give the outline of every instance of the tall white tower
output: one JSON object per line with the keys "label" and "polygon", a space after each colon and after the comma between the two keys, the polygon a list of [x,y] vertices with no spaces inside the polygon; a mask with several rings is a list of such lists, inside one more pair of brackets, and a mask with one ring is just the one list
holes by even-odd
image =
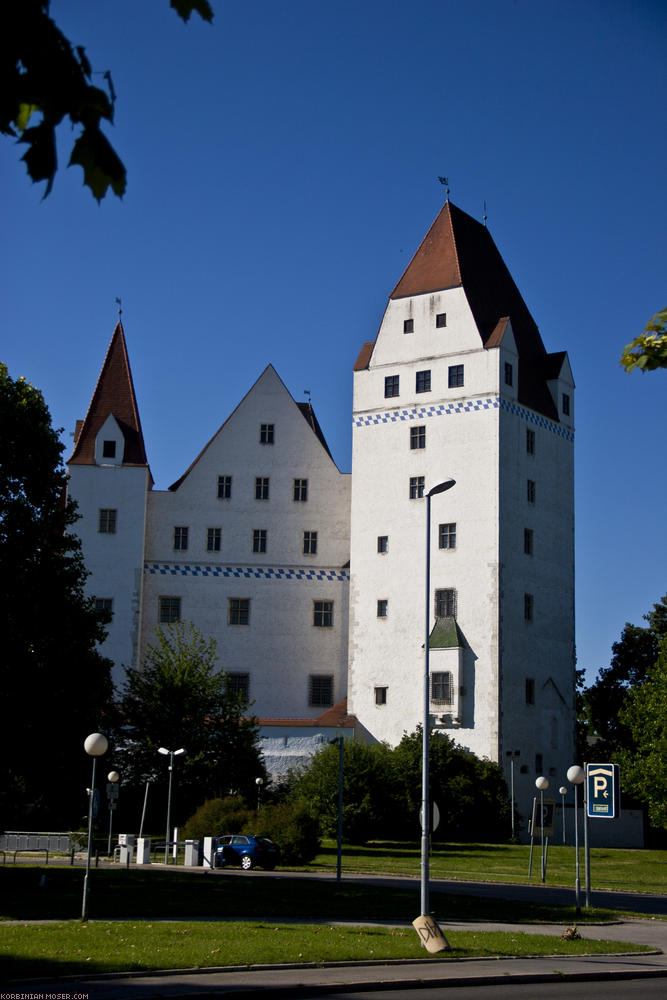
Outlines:
{"label": "tall white tower", "polygon": [[432,500],[430,719],[459,743],[515,772],[518,793],[529,796],[537,773],[559,782],[572,760],[574,711],[573,380],[566,353],[547,354],[538,330],[487,229],[447,201],[392,293],[375,341],[364,345],[355,366],[352,481],[349,711],[373,737],[395,743],[423,719],[426,503],[422,493],[448,476],[457,486]]}

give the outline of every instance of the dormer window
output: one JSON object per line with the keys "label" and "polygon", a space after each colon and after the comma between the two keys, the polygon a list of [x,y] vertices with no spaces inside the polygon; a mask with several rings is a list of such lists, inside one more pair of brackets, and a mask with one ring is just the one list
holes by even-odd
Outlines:
{"label": "dormer window", "polygon": [[103,440],[102,457],[105,458],[116,458],[116,440]]}

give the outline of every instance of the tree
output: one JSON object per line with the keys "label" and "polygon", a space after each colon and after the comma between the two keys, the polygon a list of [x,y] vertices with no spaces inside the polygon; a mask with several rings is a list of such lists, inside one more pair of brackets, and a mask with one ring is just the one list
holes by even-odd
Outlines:
{"label": "tree", "polygon": [[667,367],[667,308],[654,315],[646,326],[645,331],[626,346],[620,360],[621,365],[629,372],[636,368],[644,372]]}
{"label": "tree", "polygon": [[617,751],[634,748],[634,739],[631,729],[624,720],[622,712],[630,692],[639,688],[644,682],[650,669],[656,661],[661,641],[667,634],[667,593],[643,619],[648,623],[645,627],[626,623],[619,641],[612,646],[612,658],[610,666],[599,670],[597,680],[583,693],[584,711],[589,736],[596,736],[596,756],[611,758]]}
{"label": "tree", "polygon": [[155,644],[148,646],[143,665],[139,670],[126,668],[126,682],[120,705],[121,725],[114,737],[116,757],[124,788],[133,789],[135,798],[143,792],[146,780],[167,786],[167,758],[158,755],[159,746],[172,750],[186,748],[186,754],[177,758],[177,786],[172,817],[176,826],[208,798],[216,798],[233,791],[249,796],[255,793],[255,777],[267,778],[257,744],[257,730],[254,720],[246,717],[248,705],[240,695],[229,690],[226,674],[217,668],[215,640],[205,639],[190,623],[178,622],[158,630]]}
{"label": "tree", "polygon": [[112,695],[111,664],[95,648],[105,637],[106,614],[95,611],[94,602],[83,593],[86,576],[79,540],[69,530],[77,519],[75,503],[65,500],[66,472],[61,460],[63,450],[42,394],[23,379],[12,380],[5,364],[0,365],[0,604],[2,608],[2,721],[0,727],[0,817],[5,826],[20,824],[78,825],[87,808],[85,789],[89,779],[89,762],[82,745],[88,734],[103,726]]}
{"label": "tree", "polygon": [[634,748],[619,751],[616,760],[620,765],[624,788],[648,805],[649,820],[653,826],[667,831],[667,636],[662,639],[656,663],[649,670],[643,683],[629,693],[626,704],[621,713],[623,722],[631,732]]}
{"label": "tree", "polygon": [[[125,167],[101,129],[103,120],[112,124],[116,97],[110,72],[104,72],[105,90],[91,84],[93,70],[83,47],[70,42],[49,16],[50,0],[9,0],[4,4],[0,24],[0,131],[29,146],[22,158],[33,181],[46,181],[45,198],[51,190],[57,169],[56,128],[67,118],[77,135],[70,156],[69,165],[79,164],[84,170],[84,182],[99,202],[110,187],[119,198],[125,191],[126,179]],[[170,4],[185,22],[195,10],[205,21],[212,22],[213,12],[208,0],[170,0]],[[38,124],[29,124],[40,115]]]}

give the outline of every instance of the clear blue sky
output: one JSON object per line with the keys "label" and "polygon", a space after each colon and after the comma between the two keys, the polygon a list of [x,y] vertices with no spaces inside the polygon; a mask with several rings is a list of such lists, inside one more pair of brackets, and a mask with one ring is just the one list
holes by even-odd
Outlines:
{"label": "clear blue sky", "polygon": [[2,354],[14,378],[22,374],[42,390],[69,449],[75,420],[84,416],[115,322],[120,298],[151,470],[160,489],[177,479],[270,361],[298,401],[308,391],[340,469],[350,470],[352,366],[362,342],[374,339],[388,295],[443,202],[437,175],[449,176],[453,202],[480,219],[486,202],[489,228],[542,332],[548,350],[568,350],[577,383],[577,639],[579,664],[593,674],[605,664],[626,620],[637,621],[667,590],[666,454],[667,372],[626,375],[617,364],[622,348],[667,301],[667,10],[663,0],[377,0],[216,2],[213,27],[194,17],[186,27],[162,0],[52,0],[52,16],[74,43],[84,45],[95,70],[111,70],[117,95],[116,122],[107,133],[128,167],[128,194],[97,204],[81,185],[80,168],[65,169],[68,153],[63,133],[59,173],[51,196],[29,182],[12,141],[0,142],[3,337]]}

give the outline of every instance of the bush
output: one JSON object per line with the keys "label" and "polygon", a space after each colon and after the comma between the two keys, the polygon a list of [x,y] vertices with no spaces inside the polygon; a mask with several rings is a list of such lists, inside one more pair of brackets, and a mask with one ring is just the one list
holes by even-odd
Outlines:
{"label": "bush", "polygon": [[255,833],[254,827],[256,819],[256,813],[248,808],[244,799],[238,796],[229,796],[224,798],[210,799],[200,806],[181,829],[180,833],[181,839],[196,839],[201,842],[205,836],[216,836],[243,832],[248,833]]}
{"label": "bush", "polygon": [[303,800],[263,806],[256,820],[256,833],[270,838],[280,847],[282,864],[290,865],[305,864],[314,858],[319,851],[318,822],[312,815],[307,804]]}

